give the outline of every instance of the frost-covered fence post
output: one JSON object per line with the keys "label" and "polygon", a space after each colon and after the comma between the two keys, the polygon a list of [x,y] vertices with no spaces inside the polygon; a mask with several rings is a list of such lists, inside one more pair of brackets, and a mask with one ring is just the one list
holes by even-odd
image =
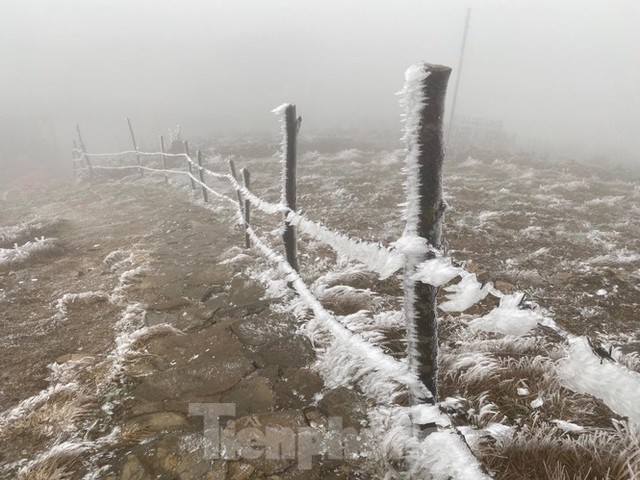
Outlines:
{"label": "frost-covered fence post", "polygon": [[86,163],[89,169],[90,174],[90,178],[93,178],[93,168],[90,159],[87,154],[86,148],[82,138],[81,132],[78,124],[76,124],[76,129],[80,146],[81,148],[82,154],[82,158]]}
{"label": "frost-covered fence post", "polygon": [[208,193],[205,184],[204,171],[202,167],[202,160],[201,151],[197,149],[197,160],[199,169],[199,176],[202,187],[203,198],[205,203],[208,203]]}
{"label": "frost-covered fence post", "polygon": [[[248,231],[250,224],[250,200],[247,198],[245,198],[244,203],[244,211],[245,233],[245,244],[246,248],[251,248],[251,240]],[[250,173],[248,169],[244,168],[243,167],[242,171],[244,187],[248,190],[250,189]]]}
{"label": "frost-covered fence post", "polygon": [[[437,288],[413,279],[416,266],[431,256],[430,247],[437,249],[441,248],[442,223],[445,206],[442,196],[443,132],[442,125],[447,84],[451,71],[449,67],[422,63],[410,67],[406,72],[406,81],[402,101],[404,107],[405,137],[407,152],[406,164],[407,222],[403,237],[406,260],[404,285],[408,348],[410,366],[433,395],[432,402],[438,401],[437,369],[438,353],[438,326],[436,308]],[[420,399],[414,396],[413,401],[417,403]]]}
{"label": "frost-covered fence post", "polygon": [[189,149],[188,142],[184,140],[184,148],[187,161],[188,171],[189,173],[191,186],[192,190],[195,190],[195,184],[194,180],[192,176],[193,174],[190,155],[189,153]]}
{"label": "frost-covered fence post", "polygon": [[138,153],[138,149],[133,129],[129,118],[127,117],[126,119],[128,127],[132,141],[133,148],[136,153],[136,159],[138,167],[139,172],[142,178],[143,175],[144,177],[143,169],[142,171],[140,157]]}
{"label": "frost-covered fence post", "polygon": [[[297,138],[302,119],[301,117],[296,115],[296,106],[292,104],[284,104],[273,110],[273,113],[283,116],[283,126],[282,131],[283,135],[282,146],[283,176],[282,198],[281,201],[287,208],[294,211],[297,209],[296,200],[296,171],[297,149]],[[287,220],[287,213],[285,213],[284,224],[283,237],[286,259],[289,264],[295,271],[299,271],[296,234],[295,226],[290,224]]]}
{"label": "frost-covered fence post", "polygon": [[[233,159],[228,159],[229,164],[230,172],[233,178],[237,181],[238,179],[235,166]],[[240,192],[240,190],[236,189],[236,194],[239,206],[239,208],[242,214],[244,208],[242,196]]]}
{"label": "frost-covered fence post", "polygon": [[167,168],[165,150],[164,140],[163,135],[160,135],[160,139],[162,158],[162,167],[165,173],[164,172],[165,179],[165,183],[168,184],[169,180],[167,172],[166,173]]}

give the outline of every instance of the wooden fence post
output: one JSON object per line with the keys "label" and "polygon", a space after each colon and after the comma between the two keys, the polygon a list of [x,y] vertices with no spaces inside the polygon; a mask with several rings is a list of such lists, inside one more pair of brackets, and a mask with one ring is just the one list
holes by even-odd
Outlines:
{"label": "wooden fence post", "polygon": [[[408,153],[407,168],[410,175],[417,175],[417,178],[407,180],[407,234],[425,238],[428,245],[437,249],[441,248],[442,223],[445,206],[442,197],[443,131],[442,125],[447,84],[451,71],[449,67],[424,63],[413,67],[407,72],[406,101],[406,136]],[[417,370],[418,376],[433,395],[432,401],[436,402],[438,398],[437,365],[438,359],[438,325],[436,307],[436,299],[438,288],[412,279],[416,266],[431,255],[425,247],[422,251],[408,253],[405,271],[405,301],[410,365]]]}
{"label": "wooden fence post", "polygon": [[199,172],[199,176],[202,187],[203,198],[205,203],[208,203],[208,193],[205,184],[204,171],[202,167],[202,160],[201,151],[197,149],[197,160],[199,168],[198,170]]}
{"label": "wooden fence post", "polygon": [[[296,199],[296,171],[297,149],[297,137],[302,119],[296,115],[296,106],[291,104],[287,104],[284,110],[284,118],[285,124],[284,135],[285,161],[284,170],[283,201],[284,205],[291,210],[297,210]],[[296,228],[287,221],[285,212],[283,239],[287,263],[298,273],[299,269],[296,234]]]}
{"label": "wooden fence post", "polygon": [[72,155],[73,177],[75,181],[77,178],[77,168],[78,170],[77,162],[78,158],[77,149],[77,144],[75,140],[73,140],[72,143]]}
{"label": "wooden fence post", "polygon": [[188,141],[184,141],[184,146],[185,152],[187,159],[187,163],[188,169],[190,176],[190,181],[192,190],[195,190],[195,183],[193,178],[192,177],[193,173],[189,151]]}
{"label": "wooden fence post", "polygon": [[136,153],[136,158],[139,172],[141,176],[144,176],[143,169],[142,171],[140,157],[138,153],[138,149],[133,129],[129,118],[127,117],[126,119],[130,133],[130,134],[132,141],[133,147]]}
{"label": "wooden fence post", "polygon": [[162,156],[162,165],[164,172],[165,170],[164,176],[165,174],[165,183],[168,184],[169,182],[168,175],[166,171],[167,169],[165,152],[165,148],[163,135],[160,135],[160,140]]}
{"label": "wooden fence post", "polygon": [[[251,248],[251,240],[248,231],[250,224],[250,200],[247,198],[245,198],[244,203],[244,211],[245,233],[245,244],[246,248]],[[244,168],[243,167],[242,171],[244,186],[248,191],[250,188],[250,173],[248,169]]]}
{"label": "wooden fence post", "polygon": [[89,169],[90,174],[90,178],[93,178],[93,169],[92,164],[89,157],[88,157],[85,145],[83,141],[80,129],[78,124],[76,124],[76,129],[80,145],[82,152],[82,158],[86,163]]}
{"label": "wooden fence post", "polygon": [[[237,181],[238,179],[233,159],[229,159],[229,165],[231,174],[233,178]],[[236,189],[236,194],[239,206],[241,213],[244,213],[244,208],[242,196],[240,192],[240,190]]]}

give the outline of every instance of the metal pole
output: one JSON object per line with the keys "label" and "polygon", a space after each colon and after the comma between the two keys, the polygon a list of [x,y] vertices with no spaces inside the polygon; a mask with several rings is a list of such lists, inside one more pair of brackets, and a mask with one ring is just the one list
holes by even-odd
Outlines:
{"label": "metal pole", "polygon": [[461,76],[468,30],[469,28],[471,9],[470,7],[467,11],[460,54],[457,70],[456,81],[454,88],[452,104],[447,131],[446,144],[448,147],[450,140],[451,134],[454,121],[459,87]]}

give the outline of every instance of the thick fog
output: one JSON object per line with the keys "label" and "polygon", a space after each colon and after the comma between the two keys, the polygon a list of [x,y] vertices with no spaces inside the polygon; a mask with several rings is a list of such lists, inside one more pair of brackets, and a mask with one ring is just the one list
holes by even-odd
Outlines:
{"label": "thick fog", "polygon": [[[251,132],[277,133],[277,120],[268,112],[283,102],[295,102],[304,118],[304,133],[352,129],[400,133],[400,110],[396,93],[402,86],[405,67],[422,60],[457,67],[467,7],[473,8],[458,99],[457,114],[499,120],[523,148],[564,149],[589,158],[597,156],[638,161],[640,113],[640,3],[635,0],[486,0],[479,2],[443,0],[180,0],[3,0],[0,27],[0,116],[2,165],[68,153],[76,121],[82,126],[90,151],[128,147],[125,117],[130,116],[143,146],[155,146],[157,135],[179,123],[187,138]],[[455,83],[455,69],[449,89],[449,104]]]}

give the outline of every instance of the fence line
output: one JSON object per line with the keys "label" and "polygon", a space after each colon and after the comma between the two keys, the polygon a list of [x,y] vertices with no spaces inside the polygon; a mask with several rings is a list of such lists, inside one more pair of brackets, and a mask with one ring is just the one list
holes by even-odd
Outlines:
{"label": "fence line", "polygon": [[[362,359],[356,366],[349,366],[357,370],[355,377],[365,393],[392,401],[399,392],[398,387],[404,387],[414,401],[437,402],[437,385],[426,381],[422,362],[424,357],[417,346],[414,303],[422,299],[415,297],[414,286],[422,281],[416,274],[416,270],[427,268],[427,261],[443,255],[439,250],[428,245],[424,237],[418,237],[418,228],[412,229],[390,247],[352,237],[332,230],[320,223],[312,221],[297,211],[295,201],[295,142],[301,119],[295,115],[295,106],[285,104],[273,112],[283,115],[283,189],[280,203],[267,202],[250,191],[247,170],[244,185],[239,183],[233,162],[229,162],[230,173],[217,173],[202,164],[203,154],[198,150],[195,160],[190,154],[188,143],[184,142],[185,153],[149,152],[139,151],[133,139],[135,149],[114,153],[88,153],[82,142],[80,150],[74,149],[74,154],[85,160],[91,176],[94,169],[138,169],[155,173],[188,175],[193,190],[199,185],[206,203],[209,194],[233,205],[240,224],[244,225],[246,246],[252,244],[262,255],[275,264],[285,274],[289,284],[313,313],[315,318],[343,348],[344,354]],[[329,246],[337,253],[365,265],[383,280],[404,267],[405,271],[405,294],[409,287],[412,292],[405,296],[405,303],[409,301],[412,308],[405,308],[409,348],[407,360],[398,360],[387,354],[379,347],[345,326],[332,314],[325,309],[300,276],[295,243],[295,232],[298,228],[305,233]],[[263,241],[250,224],[249,206],[268,214],[283,214],[284,232],[289,232],[289,239],[285,238],[285,256],[277,253]],[[422,118],[413,118],[428,107],[428,99],[417,97],[409,107],[414,113],[407,112],[406,130],[423,128]],[[418,67],[425,75],[410,79],[407,74],[407,90],[426,90],[433,67],[424,63]],[[125,166],[91,165],[90,158],[109,158],[135,155],[138,164]],[[206,176],[225,181],[235,192],[237,198],[232,198],[206,184]],[[166,157],[186,159],[186,170],[164,169]],[[163,169],[140,165],[140,157],[156,156],[163,161]],[[421,145],[416,141],[408,150],[411,154],[420,153]],[[411,166],[407,157],[408,169],[418,176],[426,173]],[[441,117],[430,128],[442,131]],[[413,178],[407,182],[419,187],[421,178]],[[414,212],[407,212],[408,222],[412,222]],[[415,187],[407,196],[420,194]],[[433,377],[435,370],[431,363],[429,374]],[[416,198],[409,198],[408,204],[416,203]],[[461,442],[460,449],[469,448]],[[430,307],[435,313],[435,302]]]}
{"label": "fence line", "polygon": [[[143,165],[91,165],[90,170],[132,170],[147,171],[153,173],[187,175],[194,190],[196,184],[201,187],[204,200],[208,201],[208,193],[237,207],[242,216],[239,223],[244,224],[247,237],[247,245],[250,236],[256,245],[265,245],[256,241],[256,234],[249,224],[243,210],[249,204],[266,214],[283,214],[286,225],[299,228],[306,234],[330,246],[336,253],[354,261],[360,262],[384,280],[406,265],[407,248],[398,248],[402,242],[396,242],[397,246],[390,248],[380,244],[350,237],[342,233],[336,232],[321,224],[313,221],[282,203],[273,203],[263,200],[248,189],[246,185],[242,185],[233,174],[234,167],[231,173],[217,173],[202,165],[202,154],[199,150],[195,161],[188,152],[188,145],[185,141],[185,153],[147,152],[136,149],[110,153],[89,153],[83,150],[73,149],[75,155],[81,154],[85,158],[109,158],[135,155],[136,161],[142,156],[150,156],[178,158],[184,158],[187,163],[188,171],[162,168],[155,168]],[[217,191],[206,183],[205,175],[221,180],[226,180],[237,193],[237,200]],[[437,249],[430,249],[434,257],[441,254]],[[287,263],[297,272],[296,267],[287,259]],[[295,125],[300,125],[297,119]],[[287,157],[286,151],[282,156]]]}
{"label": "fence line", "polygon": [[[362,358],[373,360],[369,367],[372,371],[377,370],[384,374],[388,381],[402,385],[413,390],[420,389],[425,397],[431,396],[421,385],[417,376],[411,373],[406,365],[383,352],[380,348],[368,342],[358,334],[351,331],[336,320],[335,316],[327,311],[306,285],[297,271],[290,266],[286,259],[265,244],[252,227],[246,222],[237,200],[217,191],[191,172],[180,170],[167,170],[143,166],[139,167],[154,173],[168,173],[186,175],[204,190],[236,207],[241,223],[245,224],[246,232],[251,241],[266,258],[276,264],[288,277],[294,289],[312,310],[315,316],[337,340],[344,342],[348,339]],[[305,224],[310,231],[314,228],[318,228],[324,233],[330,234],[326,244],[345,242],[349,247],[337,246],[335,251],[351,253],[350,257],[358,256],[353,247],[360,248],[370,246],[379,251],[385,247],[359,240],[354,240],[311,221],[296,213],[292,218],[292,225]],[[283,206],[265,202],[250,192],[246,187],[236,182],[244,199],[253,203],[254,198],[267,205],[268,213],[276,213],[287,212],[291,216],[294,212]],[[137,170],[139,165],[117,166],[93,165],[94,170]],[[184,154],[176,154],[175,157],[185,157],[202,171],[206,171],[218,178],[230,179],[231,175],[218,174],[198,165],[189,157]],[[393,253],[391,258],[396,262],[402,255]],[[364,256],[360,256],[363,264],[371,263]],[[138,152],[142,155],[149,155],[154,153],[148,152]],[[271,207],[279,206],[277,212],[273,212]],[[135,151],[128,151],[127,154],[135,154]],[[106,156],[109,154],[92,154]],[[321,233],[318,237],[324,237]]]}

